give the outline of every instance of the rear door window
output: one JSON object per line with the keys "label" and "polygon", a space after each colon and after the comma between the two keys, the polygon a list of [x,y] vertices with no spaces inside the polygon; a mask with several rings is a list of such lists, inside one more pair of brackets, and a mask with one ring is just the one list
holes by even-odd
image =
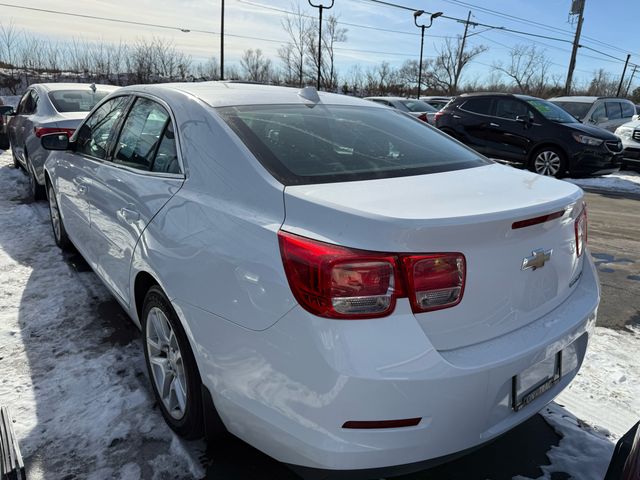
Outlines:
{"label": "rear door window", "polygon": [[151,170],[153,160],[163,133],[170,120],[168,112],[159,104],[146,98],[137,98],[124,124],[116,146],[114,162],[134,168],[145,170]]}
{"label": "rear door window", "polygon": [[636,114],[635,110],[635,106],[631,103],[629,102],[621,102],[622,108],[622,114],[623,118],[627,118],[631,117]]}
{"label": "rear door window", "polygon": [[115,133],[115,128],[125,112],[130,99],[128,96],[120,96],[109,100],[99,107],[87,120],[80,128],[76,135],[76,152],[82,154],[99,159],[106,159]]}
{"label": "rear door window", "polygon": [[606,116],[609,120],[613,120],[622,118],[622,112],[620,102],[616,101],[606,101],[605,104],[606,112]]}
{"label": "rear door window", "polygon": [[172,123],[170,120],[165,129],[152,165],[151,170],[155,172],[170,173],[176,174],[180,173],[180,168],[178,160],[175,134]]}
{"label": "rear door window", "polygon": [[473,98],[466,101],[462,104],[460,108],[466,111],[478,114],[487,115],[491,115],[492,99],[490,98]]}
{"label": "rear door window", "polygon": [[591,119],[595,122],[599,122],[602,118],[607,116],[604,103],[600,103],[593,112],[591,116]]}
{"label": "rear door window", "polygon": [[424,123],[398,111],[363,106],[323,105],[309,106],[297,105],[263,105],[217,108],[218,112],[267,170],[284,185],[350,181],[424,174],[456,170],[486,165],[490,162]]}
{"label": "rear door window", "polygon": [[532,114],[525,103],[511,98],[500,98],[495,101],[495,117],[503,118],[515,121],[518,116],[527,116],[532,117]]}

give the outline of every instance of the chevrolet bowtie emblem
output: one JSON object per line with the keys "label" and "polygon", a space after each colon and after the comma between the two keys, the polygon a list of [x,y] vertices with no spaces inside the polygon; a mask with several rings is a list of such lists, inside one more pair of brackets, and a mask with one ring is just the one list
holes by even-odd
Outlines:
{"label": "chevrolet bowtie emblem", "polygon": [[545,263],[550,260],[553,250],[535,249],[537,250],[532,251],[532,255],[523,259],[521,270],[525,270],[530,269],[536,270],[535,269],[544,267]]}

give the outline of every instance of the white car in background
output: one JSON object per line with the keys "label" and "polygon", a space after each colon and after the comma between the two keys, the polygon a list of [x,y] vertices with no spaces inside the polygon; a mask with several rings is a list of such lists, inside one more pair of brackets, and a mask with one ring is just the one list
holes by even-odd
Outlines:
{"label": "white car in background", "polygon": [[48,154],[40,145],[40,136],[50,133],[63,133],[70,136],[81,121],[98,101],[119,87],[107,85],[70,83],[44,83],[31,85],[24,94],[10,118],[8,129],[8,136],[15,166],[22,166],[29,177],[31,195],[35,201],[44,197],[44,175],[43,166]]}
{"label": "white car in background", "polygon": [[631,121],[617,128],[615,134],[621,138],[623,146],[622,158],[622,164],[621,168],[632,166],[636,168],[640,167],[640,115],[635,115]]}
{"label": "white car in background", "polygon": [[363,99],[378,103],[398,110],[406,113],[432,125],[435,125],[434,120],[435,115],[439,110],[423,100],[399,97],[385,96],[379,96],[375,97],[367,97]]}
{"label": "white car in background", "polygon": [[599,296],[597,276],[586,245],[587,219],[582,190],[575,185],[493,163],[440,132],[393,110],[359,99],[315,91],[221,82],[124,87],[97,106],[70,139],[64,134],[43,135],[42,144],[53,151],[44,166],[55,241],[63,248],[73,243],[143,332],[145,355],[153,389],[167,424],[181,435],[198,438],[218,414],[226,430],[297,470],[368,470],[372,477],[390,471],[421,469],[496,438],[538,412],[570,383],[580,369],[595,322]]}

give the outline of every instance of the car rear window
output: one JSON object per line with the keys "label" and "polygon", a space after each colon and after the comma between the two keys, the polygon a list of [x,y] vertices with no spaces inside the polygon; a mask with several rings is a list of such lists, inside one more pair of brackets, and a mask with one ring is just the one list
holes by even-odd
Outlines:
{"label": "car rear window", "polygon": [[59,112],[88,112],[101,100],[110,92],[98,91],[94,92],[90,90],[59,90],[55,91],[49,92],[49,97],[55,109]]}
{"label": "car rear window", "polygon": [[418,100],[401,100],[400,102],[411,112],[435,112],[436,110],[430,105],[425,102]]}
{"label": "car rear window", "polygon": [[583,120],[593,104],[593,103],[580,102],[566,101],[556,101],[552,100],[551,102],[559,106],[572,115],[578,119]]}
{"label": "car rear window", "polygon": [[283,184],[288,185],[339,182],[414,175],[449,171],[487,165],[491,162],[420,121],[393,110],[368,107],[318,104],[312,107],[304,105],[266,105],[217,108],[218,112],[267,170]]}

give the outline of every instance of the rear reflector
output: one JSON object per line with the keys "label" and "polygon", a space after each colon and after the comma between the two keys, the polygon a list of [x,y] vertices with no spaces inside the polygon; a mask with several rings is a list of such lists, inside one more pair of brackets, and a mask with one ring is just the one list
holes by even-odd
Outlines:
{"label": "rear reflector", "polygon": [[40,138],[44,135],[56,133],[66,135],[67,137],[71,137],[76,129],[65,128],[51,127],[34,127],[34,132],[37,138]]}
{"label": "rear reflector", "polygon": [[559,218],[563,216],[565,212],[565,209],[549,214],[536,217],[515,222],[512,225],[512,229],[518,229],[540,224]]}
{"label": "rear reflector", "polygon": [[417,418],[415,418],[396,420],[372,421],[348,421],[343,424],[342,428],[349,429],[379,429],[398,428],[415,426],[419,424],[421,420],[421,416]]}

